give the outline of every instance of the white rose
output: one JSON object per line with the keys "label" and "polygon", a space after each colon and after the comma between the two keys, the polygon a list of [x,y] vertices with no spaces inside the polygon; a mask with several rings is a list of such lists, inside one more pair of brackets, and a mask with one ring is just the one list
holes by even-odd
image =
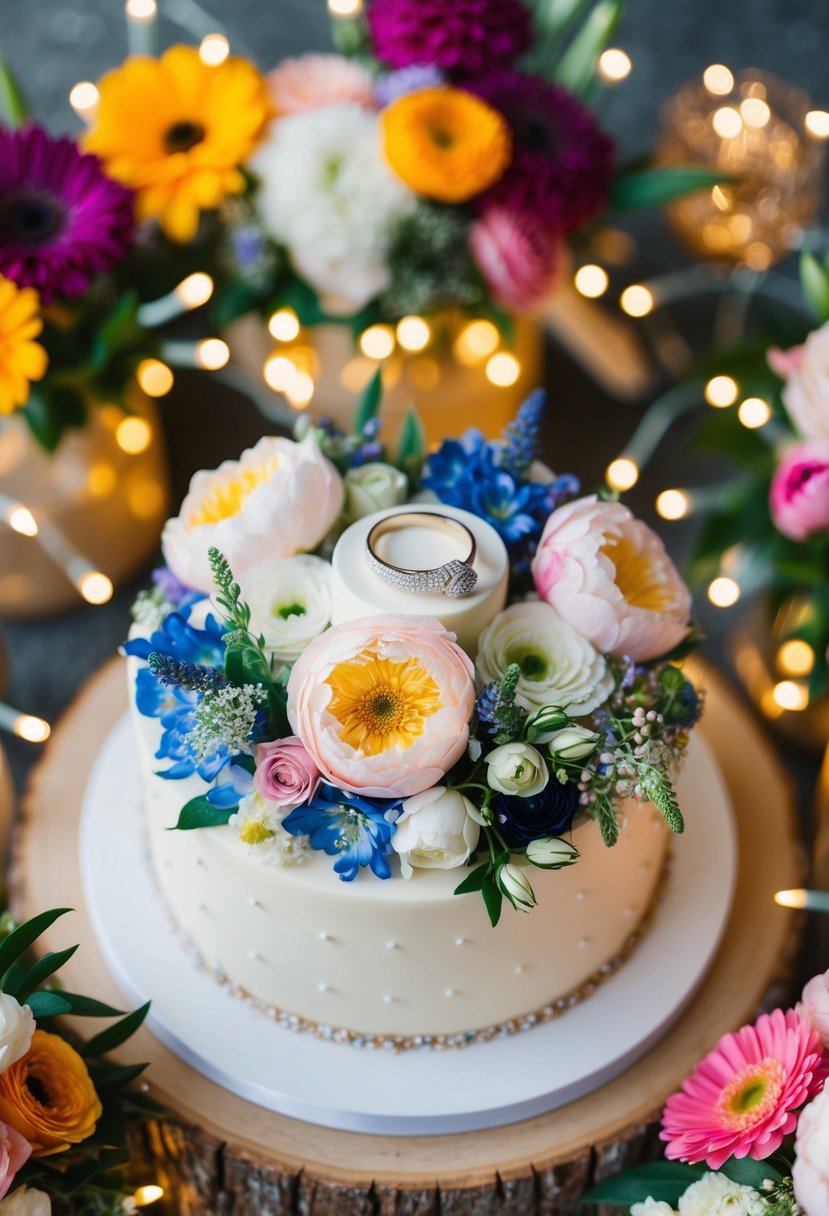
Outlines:
{"label": "white rose", "polygon": [[408,479],[403,472],[388,464],[377,461],[347,470],[344,480],[346,496],[346,518],[351,522],[380,510],[400,505],[406,501],[408,490]]}
{"label": "white rose", "polygon": [[518,866],[509,863],[498,867],[495,877],[498,887],[514,908],[526,911],[535,906],[537,902],[533,889],[527,877]]}
{"label": "white rose", "polygon": [[654,1200],[652,1197],[648,1196],[645,1201],[633,1204],[630,1210],[631,1216],[677,1216],[675,1211],[667,1202]]}
{"label": "white rose", "polygon": [[575,863],[579,858],[579,850],[569,842],[557,837],[542,837],[528,843],[526,847],[526,854],[527,860],[537,867],[545,869],[560,869]]}
{"label": "white rose", "polygon": [[487,765],[487,782],[492,789],[507,795],[527,797],[535,796],[543,790],[549,781],[549,771],[543,758],[536,748],[525,742],[511,742],[496,747],[484,758]]}
{"label": "white rose", "polygon": [[46,1192],[21,1185],[0,1203],[0,1216],[51,1216],[52,1209],[50,1198]]}
{"label": "white rose", "polygon": [[829,1216],[829,1085],[802,1111],[798,1122],[796,1144],[796,1161],[793,1168],[794,1195],[807,1216]]}
{"label": "white rose", "polygon": [[264,636],[267,651],[283,663],[294,663],[309,643],[329,626],[331,619],[331,568],[329,563],[312,555],[299,555],[292,557],[271,559],[257,564],[241,574],[238,579],[244,601],[248,603],[251,611],[250,632]]}
{"label": "white rose", "polygon": [[485,683],[502,677],[511,664],[517,664],[521,670],[516,692],[516,703],[530,712],[553,705],[566,709],[571,716],[585,715],[599,707],[609,697],[614,681],[603,656],[571,626],[562,620],[554,609],[540,600],[514,604],[499,613],[480,635],[476,665],[480,678]]}
{"label": "white rose", "polygon": [[35,1028],[35,1020],[28,1006],[20,1004],[13,996],[0,992],[0,1071],[1,1073],[27,1053]]}
{"label": "white rose", "polygon": [[679,1199],[679,1216],[761,1216],[764,1209],[764,1202],[760,1194],[751,1187],[739,1184],[718,1173],[708,1173],[689,1187]]}
{"label": "white rose", "polygon": [[574,724],[553,732],[544,740],[548,745],[551,756],[563,761],[574,761],[582,759],[590,755],[597,747],[600,737],[597,733],[578,725]]}
{"label": "white rose", "polygon": [[395,851],[400,855],[402,876],[410,878],[414,868],[432,868],[449,869],[464,865],[479,839],[480,827],[473,817],[474,804],[458,791],[436,785],[405,800],[391,842]]}

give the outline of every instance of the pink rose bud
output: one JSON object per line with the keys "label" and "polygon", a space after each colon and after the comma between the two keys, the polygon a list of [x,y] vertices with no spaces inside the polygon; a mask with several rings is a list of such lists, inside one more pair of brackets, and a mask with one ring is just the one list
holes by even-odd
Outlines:
{"label": "pink rose bud", "polygon": [[315,789],[320,777],[320,771],[298,737],[292,736],[287,738],[258,745],[255,750],[256,768],[253,780],[255,789],[266,799],[275,803],[285,810],[290,810],[308,801]]}
{"label": "pink rose bud", "polygon": [[470,247],[474,258],[495,299],[506,308],[518,314],[541,304],[553,288],[559,257],[559,242],[556,234],[533,217],[499,208],[490,208],[474,224],[470,239]]}
{"label": "pink rose bud", "polygon": [[770,509],[777,529],[792,540],[802,541],[813,535],[829,531],[829,438],[815,438],[796,445],[781,461],[773,477],[770,494]]}

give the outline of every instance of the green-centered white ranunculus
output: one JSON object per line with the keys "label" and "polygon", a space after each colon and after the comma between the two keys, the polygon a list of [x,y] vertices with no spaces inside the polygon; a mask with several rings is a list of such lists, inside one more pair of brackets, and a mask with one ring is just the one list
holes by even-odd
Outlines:
{"label": "green-centered white ranunculus", "polygon": [[495,880],[498,887],[514,908],[525,911],[535,906],[537,902],[533,889],[526,875],[520,867],[511,863],[507,863],[498,867],[495,874]]}
{"label": "green-centered white ranunculus", "polygon": [[762,1194],[750,1186],[738,1183],[717,1172],[710,1172],[692,1184],[680,1197],[678,1204],[679,1216],[761,1216],[765,1209],[765,1203]]}
{"label": "green-centered white ranunculus", "polygon": [[432,868],[449,869],[465,864],[478,842],[480,831],[477,809],[472,802],[458,791],[439,785],[430,788],[405,800],[390,843],[400,857],[403,877],[410,878],[414,868]]}
{"label": "green-centered white ranunculus", "polygon": [[545,740],[548,746],[551,757],[560,762],[582,760],[594,752],[600,740],[599,734],[577,724],[573,724],[551,733]]}
{"label": "green-centered white ranunculus", "polygon": [[289,664],[294,663],[311,641],[326,630],[331,620],[331,568],[328,562],[311,555],[299,555],[291,557],[271,559],[251,567],[240,575],[241,598],[249,605],[251,612],[250,630],[256,636],[263,635],[268,653],[277,660]]}
{"label": "green-centered white ranunculus", "polygon": [[608,697],[613,687],[613,679],[603,656],[543,601],[528,601],[511,605],[498,614],[480,635],[476,665],[480,680],[484,683],[501,678],[511,664],[517,664],[521,671],[516,690],[516,703],[531,712],[550,705],[561,706],[571,716],[585,715],[599,707]]}
{"label": "green-centered white ranunculus", "polygon": [[346,500],[345,505],[347,519],[351,522],[380,510],[396,506],[405,502],[408,494],[408,478],[403,472],[384,462],[370,462],[361,466],[349,469],[344,478]]}
{"label": "green-centered white ranunculus", "polygon": [[543,757],[535,747],[525,742],[515,741],[498,746],[486,755],[487,781],[490,788],[509,796],[532,797],[540,793],[549,782],[549,770]]}

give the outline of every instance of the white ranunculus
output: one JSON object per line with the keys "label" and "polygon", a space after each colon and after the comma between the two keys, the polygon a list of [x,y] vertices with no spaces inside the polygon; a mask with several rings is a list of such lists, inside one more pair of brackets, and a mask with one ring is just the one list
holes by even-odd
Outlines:
{"label": "white ranunculus", "polygon": [[380,510],[400,505],[406,501],[408,490],[408,478],[403,472],[384,462],[370,462],[364,465],[348,470],[345,475],[346,511],[347,519],[351,522]]}
{"label": "white ranunculus", "polygon": [[575,863],[579,858],[579,850],[569,842],[557,837],[542,837],[528,843],[526,847],[526,857],[534,866],[544,869],[560,869]]}
{"label": "white ranunculus", "polygon": [[591,754],[597,747],[600,737],[597,733],[579,725],[574,724],[553,732],[546,737],[545,741],[548,745],[551,756],[560,761],[575,761],[583,759]]}
{"label": "white ranunculus", "polygon": [[280,437],[265,436],[236,461],[225,461],[215,470],[201,470],[194,475],[178,516],[166,522],[162,536],[162,547],[167,564],[184,585],[209,594],[215,590],[207,552],[214,545],[226,557],[237,580],[251,566],[267,558],[282,557],[313,550],[329,532],[340,513],[343,500],[343,481],[332,463],[324,456],[311,434],[299,443]]}
{"label": "white ranunculus", "polygon": [[41,1190],[24,1186],[20,1186],[4,1199],[0,1204],[0,1216],[51,1216],[52,1209],[49,1195]]}
{"label": "white ranunculus", "polygon": [[732,1181],[721,1173],[708,1173],[689,1187],[679,1199],[679,1216],[761,1216],[765,1209],[764,1202],[760,1194],[752,1188]]}
{"label": "white ranunculus", "polygon": [[480,635],[476,666],[482,682],[500,679],[512,663],[522,668],[516,691],[516,703],[530,712],[552,705],[561,706],[572,716],[586,715],[599,707],[609,697],[614,681],[603,656],[553,609],[546,603],[537,600],[513,604],[498,614]]}
{"label": "white ranunculus", "polygon": [[239,576],[242,598],[249,605],[251,612],[250,630],[255,635],[263,635],[268,652],[281,662],[293,664],[309,643],[329,626],[331,618],[331,568],[329,563],[313,555],[298,555],[292,557],[271,559],[251,567]]}
{"label": "white ranunculus", "polygon": [[793,1170],[794,1193],[806,1216],[829,1216],[829,1085],[802,1110],[798,1123],[795,1148],[796,1160]]}
{"label": "white ranunculus", "polygon": [[4,1072],[8,1067],[24,1056],[29,1049],[35,1028],[35,1020],[29,1007],[21,1004],[11,995],[0,992],[0,1072]]}
{"label": "white ranunculus", "polygon": [[415,197],[390,170],[384,156],[377,113],[353,103],[318,108],[282,117],[271,125],[270,132],[249,164],[262,181],[256,200],[263,224],[275,241],[286,247],[295,269],[320,293],[343,297],[354,308],[360,308],[387,287],[390,279],[387,257],[390,236],[396,220],[414,206]]}
{"label": "white ranunculus", "polygon": [[667,1202],[655,1200],[649,1196],[642,1202],[633,1204],[630,1210],[631,1216],[678,1216],[675,1211]]}
{"label": "white ranunculus", "polygon": [[487,766],[487,780],[490,788],[506,795],[528,797],[535,796],[543,790],[549,781],[549,771],[543,758],[536,748],[527,743],[516,741],[501,745],[493,749],[485,758]]}
{"label": "white ranunculus", "polygon": [[511,863],[507,863],[498,867],[495,875],[496,882],[499,888],[515,909],[526,911],[535,906],[537,902],[533,889],[527,877],[519,867]]}
{"label": "white ranunculus", "polygon": [[458,791],[437,785],[405,800],[391,842],[401,861],[401,870],[404,877],[410,878],[414,868],[454,868],[465,864],[479,839],[480,829],[472,814],[475,810],[474,804]]}

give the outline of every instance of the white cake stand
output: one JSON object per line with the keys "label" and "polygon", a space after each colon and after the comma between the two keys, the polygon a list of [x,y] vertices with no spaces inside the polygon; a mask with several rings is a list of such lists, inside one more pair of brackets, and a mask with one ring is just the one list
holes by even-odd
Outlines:
{"label": "white cake stand", "polygon": [[99,753],[85,790],[81,826],[81,871],[90,916],[107,964],[119,987],[134,1004],[153,999],[148,1023],[156,1036],[189,1065],[225,1089],[268,1110],[330,1128],[388,1135],[428,1135],[473,1131],[527,1119],[577,1099],[611,1080],[647,1051],[681,1013],[705,976],[727,923],[734,887],[736,847],[732,811],[724,782],[704,740],[695,737],[680,782],[680,800],[690,811],[687,831],[675,848],[672,868],[662,902],[645,937],[620,971],[591,997],[556,1020],[523,1033],[450,1051],[417,1050],[398,1054],[332,1043],[283,1029],[214,981],[210,973],[196,967],[166,917],[145,853],[137,756],[130,721],[125,715],[111,730]]}

